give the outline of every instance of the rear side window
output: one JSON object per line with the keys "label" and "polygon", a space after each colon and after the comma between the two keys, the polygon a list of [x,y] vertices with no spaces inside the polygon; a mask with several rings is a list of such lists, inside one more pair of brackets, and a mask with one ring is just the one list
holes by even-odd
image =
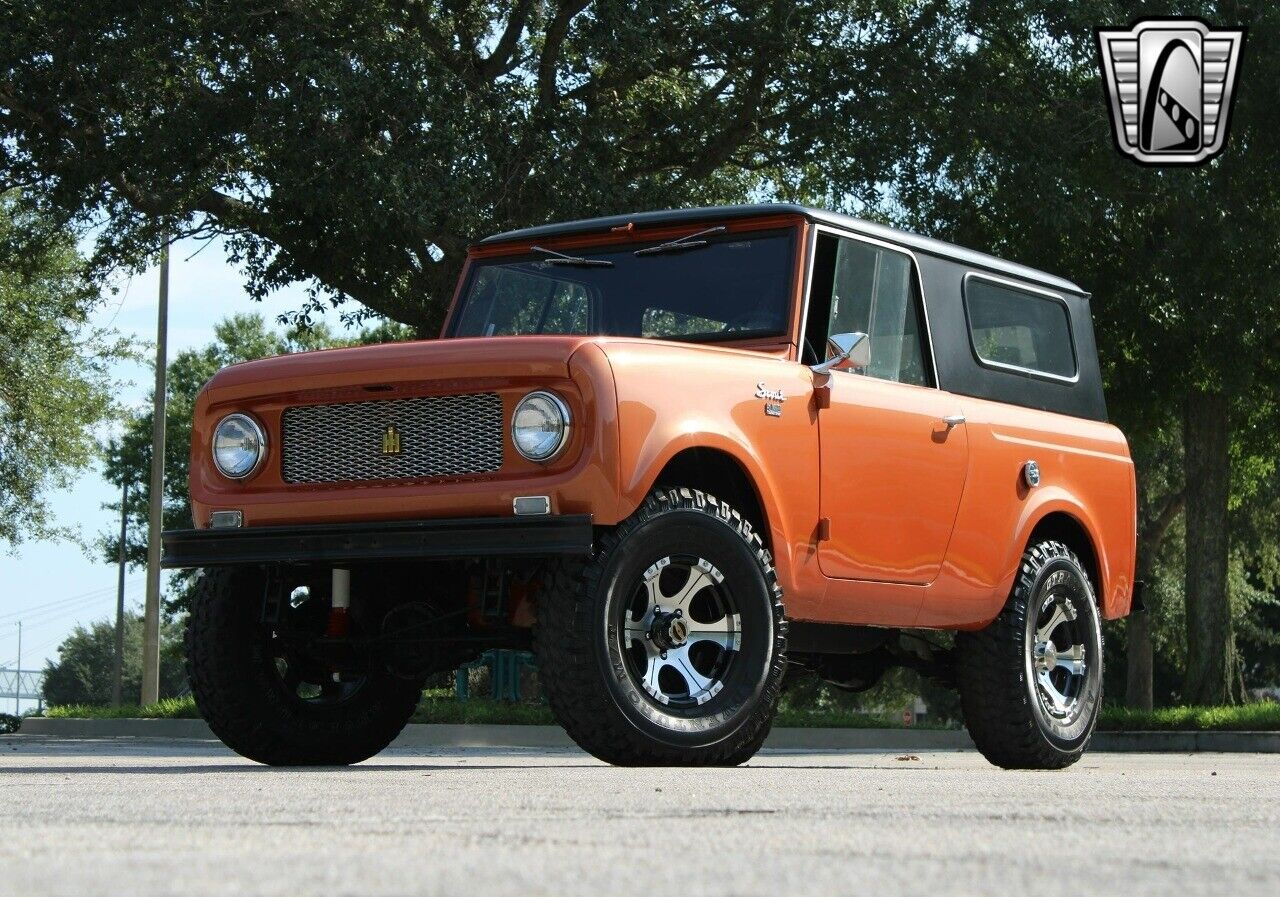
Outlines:
{"label": "rear side window", "polygon": [[989,366],[1012,368],[1056,378],[1073,379],[1078,372],[1069,317],[1065,303],[1058,299],[970,275],[964,282],[964,298],[973,351],[980,361]]}

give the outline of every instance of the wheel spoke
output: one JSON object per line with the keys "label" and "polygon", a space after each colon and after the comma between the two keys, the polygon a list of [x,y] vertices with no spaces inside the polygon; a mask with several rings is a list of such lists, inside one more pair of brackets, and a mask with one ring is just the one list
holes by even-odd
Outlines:
{"label": "wheel spoke", "polygon": [[[690,568],[689,577],[683,587],[675,595],[663,600],[673,607],[687,610],[689,602],[704,589],[713,585],[715,581],[711,569],[696,566]],[[700,560],[700,564],[706,563]]]}
{"label": "wheel spoke", "polygon": [[624,622],[624,630],[629,639],[644,641],[651,623],[652,611],[648,610],[639,620],[632,620],[629,613]]}
{"label": "wheel spoke", "polygon": [[1068,699],[1052,682],[1049,671],[1041,671],[1037,676],[1039,687],[1042,693],[1058,716],[1065,716],[1068,710]]}
{"label": "wheel spoke", "polygon": [[1083,644],[1076,644],[1067,649],[1061,649],[1057,651],[1056,666],[1067,670],[1073,675],[1084,675],[1087,669],[1085,661],[1085,648]]}
{"label": "wheel spoke", "polygon": [[659,684],[659,678],[662,668],[668,665],[668,661],[655,652],[648,657],[645,672],[642,678],[642,685],[651,696],[662,703],[669,703],[669,699],[662,690]]}
{"label": "wheel spoke", "polygon": [[1036,630],[1036,642],[1049,642],[1054,631],[1062,624],[1070,619],[1062,601],[1055,603],[1050,619]]}
{"label": "wheel spoke", "polygon": [[704,624],[686,616],[689,633],[687,641],[690,645],[701,641],[708,641],[716,643],[726,650],[737,650],[741,639],[739,619],[737,615],[727,615],[719,620]]}
{"label": "wheel spoke", "polygon": [[703,675],[696,670],[689,656],[688,644],[668,651],[668,662],[684,679],[686,683],[686,690],[689,695],[699,698],[713,687],[716,681]]}
{"label": "wheel spoke", "polygon": [[659,585],[660,579],[660,569],[659,569],[646,578],[644,583],[647,593],[647,605],[645,611],[640,619],[645,620],[650,618],[655,608],[661,605],[663,598]]}

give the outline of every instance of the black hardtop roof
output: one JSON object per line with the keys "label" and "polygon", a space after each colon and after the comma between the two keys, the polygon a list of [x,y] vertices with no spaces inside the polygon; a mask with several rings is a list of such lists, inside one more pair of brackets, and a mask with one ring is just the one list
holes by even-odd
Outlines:
{"label": "black hardtop roof", "polygon": [[911,250],[952,260],[964,265],[1059,290],[1086,296],[1087,292],[1070,281],[1045,272],[952,244],[842,214],[791,203],[762,203],[643,212],[548,224],[505,232],[487,237],[476,244],[485,246],[506,242],[565,236],[600,231],[633,223],[637,226],[754,217],[775,214],[799,214],[815,222],[826,224],[861,235],[897,244]]}

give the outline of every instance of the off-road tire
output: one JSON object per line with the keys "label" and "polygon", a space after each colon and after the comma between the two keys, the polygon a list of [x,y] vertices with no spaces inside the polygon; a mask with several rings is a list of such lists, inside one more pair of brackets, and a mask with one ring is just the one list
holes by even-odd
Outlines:
{"label": "off-road tire", "polygon": [[212,730],[229,748],[254,761],[275,766],[337,766],[360,762],[380,752],[398,735],[413,713],[421,695],[422,683],[379,672],[371,673],[358,692],[338,706],[308,707],[290,700],[274,682],[261,616],[264,575],[257,568],[206,570],[197,585],[185,636],[187,674],[196,706]]}
{"label": "off-road tire", "polygon": [[[746,762],[758,751],[770,731],[786,666],[786,626],[782,598],[769,551],[750,523],[736,509],[704,492],[687,488],[663,488],[653,491],[632,516],[598,537],[594,555],[586,560],[558,562],[551,566],[538,602],[534,639],[541,683],[555,717],[578,746],[602,760],[617,765],[731,766]],[[746,665],[750,678],[740,703],[726,685],[724,702],[708,701],[707,718],[686,722],[674,717],[632,684],[621,667],[610,662],[608,628],[611,588],[627,589],[619,573],[648,565],[655,546],[678,535],[695,543],[689,550],[716,557],[736,577],[735,586],[753,606],[753,620],[767,629],[749,636],[762,658],[759,670]]]}
{"label": "off-road tire", "polygon": [[[958,684],[964,717],[974,744],[991,763],[1007,769],[1062,769],[1077,761],[1089,745],[1102,701],[1102,633],[1094,590],[1086,569],[1067,546],[1057,541],[1043,541],[1026,548],[1011,595],[1000,615],[983,630],[957,633],[956,648]],[[1048,578],[1056,573],[1065,573],[1074,597],[1070,599],[1078,614],[1084,614],[1094,639],[1087,647],[1089,664],[1096,664],[1096,673],[1091,670],[1081,697],[1086,703],[1070,729],[1055,727],[1038,708],[1029,640],[1033,639],[1035,621],[1029,618],[1040,604]]]}

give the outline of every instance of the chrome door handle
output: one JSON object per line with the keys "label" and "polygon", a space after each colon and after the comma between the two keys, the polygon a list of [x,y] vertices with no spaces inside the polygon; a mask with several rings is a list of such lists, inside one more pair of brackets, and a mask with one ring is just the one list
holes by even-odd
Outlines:
{"label": "chrome door handle", "polygon": [[943,422],[946,426],[948,431],[966,422],[966,416],[959,414],[955,415],[951,415],[943,418]]}

